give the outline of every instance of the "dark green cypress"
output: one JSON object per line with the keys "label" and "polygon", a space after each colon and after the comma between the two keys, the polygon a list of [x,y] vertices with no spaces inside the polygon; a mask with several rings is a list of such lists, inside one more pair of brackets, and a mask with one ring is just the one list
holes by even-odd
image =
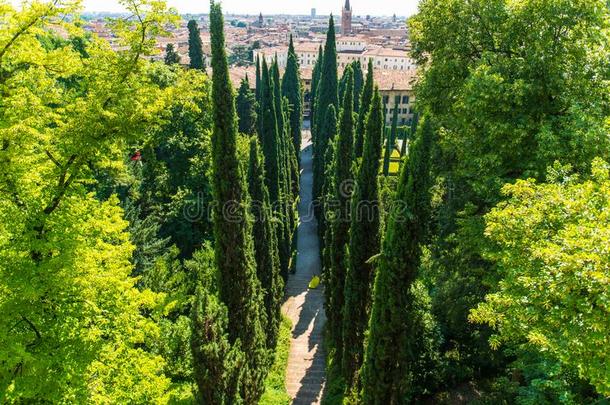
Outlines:
{"label": "dark green cypress", "polygon": [[260,58],[257,54],[256,63],[256,68],[255,72],[256,78],[255,87],[256,85],[255,92],[255,96],[257,104],[256,103],[257,108],[256,113],[257,111],[257,122],[256,126],[261,144],[262,146],[262,112],[261,108],[262,104],[261,94],[262,90],[261,71],[261,65]]}
{"label": "dark green cypress", "polygon": [[280,199],[280,159],[278,127],[275,106],[274,94],[269,70],[264,59],[262,63],[261,75],[260,132],[260,136],[265,158],[265,163],[266,183],[268,188],[272,206],[277,206]]}
{"label": "dark green cypress", "polygon": [[260,103],[261,91],[261,79],[260,58],[257,54],[256,63],[256,80],[255,84],[256,86],[255,93],[257,102]]}
{"label": "dark green cypress", "polygon": [[171,44],[167,44],[164,59],[164,63],[167,65],[179,64],[180,62],[180,57],[176,51],[175,50],[174,45],[170,43]]}
{"label": "dark green cypress", "polygon": [[250,88],[248,77],[246,76],[241,82],[236,99],[236,107],[238,119],[239,132],[245,134],[252,135],[256,132],[257,114],[257,108],[255,95]]}
{"label": "dark green cypress", "polygon": [[[298,153],[295,151],[293,142],[288,142],[288,147],[289,163],[291,171],[291,177],[292,185],[291,183],[292,195],[292,202],[295,203],[299,195],[300,189],[300,179],[299,160],[297,159]],[[287,130],[287,134],[293,133],[290,120],[286,120]],[[288,111],[290,107],[290,104],[287,98],[284,98],[284,111]]]}
{"label": "dark green cypress", "polygon": [[208,291],[209,286],[197,288],[192,314],[192,325],[191,348],[193,359],[194,378],[198,388],[197,402],[204,404],[216,404],[233,403],[239,395],[238,389],[241,378],[241,370],[244,364],[244,354],[235,347],[231,347],[226,330],[228,322],[227,309],[218,298],[218,296]]}
{"label": "dark green cypress", "polygon": [[[325,163],[326,161],[325,176],[329,179],[324,185],[323,194],[324,198],[323,201],[326,205],[325,210],[332,211],[331,205],[334,198],[334,191],[335,189],[333,180],[335,169],[334,160],[335,146],[335,142],[337,127],[337,118],[334,106],[329,107],[328,119],[325,123],[324,131],[333,135],[326,150]],[[331,267],[330,246],[323,246],[322,252],[323,276],[326,284],[329,278],[329,272]],[[331,227],[319,226],[318,230],[321,244],[325,240],[330,241],[332,236],[331,231]],[[325,288],[326,299],[330,301],[330,290]]]}
{"label": "dark green cypress", "polygon": [[409,153],[408,163],[403,167],[397,191],[397,203],[391,213],[377,268],[369,334],[362,374],[363,390],[363,402],[371,405],[411,403],[427,389],[434,389],[433,375],[438,363],[438,341],[435,323],[430,313],[429,297],[422,283],[416,281],[421,258],[421,242],[425,240],[430,208],[430,165],[433,131],[431,122],[427,118]]}
{"label": "dark green cypress", "polygon": [[221,404],[235,402],[239,397],[239,385],[242,379],[245,362],[244,354],[237,345],[231,345],[227,334],[228,322],[228,312],[226,307],[219,298],[219,273],[214,261],[214,253],[211,248],[205,247],[193,254],[193,259],[187,262],[186,266],[196,275],[198,286],[195,290],[195,298],[192,306],[191,317],[192,321],[191,348],[193,359],[194,379],[198,387],[197,402],[206,404],[210,403]]}
{"label": "dark green cypress", "polygon": [[284,110],[284,105],[282,101],[279,69],[276,56],[275,61],[271,68],[271,72],[274,98],[278,127],[278,145],[280,164],[281,210],[282,219],[281,224],[284,228],[282,234],[283,238],[280,241],[280,260],[283,274],[287,276],[291,256],[292,236],[292,231],[294,219],[292,212],[291,169],[290,158],[287,145],[291,142],[288,138],[286,116]]}
{"label": "dark green cypress", "polygon": [[301,145],[302,115],[302,94],[301,81],[299,69],[298,59],[294,49],[293,38],[291,34],[289,46],[287,65],[282,81],[282,95],[288,99],[289,105],[287,112],[289,116],[291,135],[295,157],[299,160],[298,152],[300,151]]}
{"label": "dark green cypress", "polygon": [[358,123],[356,133],[356,138],[354,148],[354,156],[358,158],[362,157],[364,136],[366,125],[366,114],[370,107],[371,100],[373,95],[374,77],[373,64],[372,60],[369,60],[367,74],[360,101],[360,108],[363,113],[359,114]]}
{"label": "dark green cypress", "polygon": [[[230,81],[225,47],[223,14],[219,4],[211,2],[210,23],[213,63],[212,95],[214,124],[212,139],[212,165],[213,169],[212,186],[215,200],[214,211],[215,255],[220,278],[219,296],[228,309],[228,322],[227,327],[229,342],[233,345],[239,342],[244,353],[246,361],[241,389],[241,396],[246,404],[255,404],[263,391],[263,381],[266,375],[268,364],[268,356],[265,343],[266,337],[262,327],[262,322],[265,318],[262,302],[260,283],[257,278],[249,210],[247,186],[239,164],[237,153],[237,138],[236,115],[232,85]],[[230,208],[231,217],[227,217],[227,208]]]}
{"label": "dark green cypress", "polygon": [[316,139],[317,144],[314,157],[314,177],[313,194],[314,200],[319,199],[324,183],[324,170],[325,166],[324,157],[330,134],[320,131],[323,126],[329,106],[333,105],[337,111],[339,107],[338,92],[338,81],[337,64],[336,41],[333,16],[331,15],[325,44],[323,62],[316,97],[317,97],[316,116],[314,124],[316,128]]}
{"label": "dark green cypress", "polygon": [[264,159],[256,137],[252,137],[250,141],[250,154],[248,174],[249,186],[249,191],[251,199],[251,212],[254,220],[253,231],[254,248],[257,267],[257,274],[263,289],[265,310],[267,317],[267,340],[269,348],[275,348],[281,315],[281,303],[283,296],[283,289],[284,283],[280,275],[280,266],[277,237],[273,224],[269,194],[265,182]]}
{"label": "dark green cypress", "polygon": [[189,50],[189,54],[190,62],[189,67],[193,69],[205,70],[205,64],[200,33],[197,22],[194,20],[190,20],[188,23],[189,39],[188,38]]}
{"label": "dark green cypress", "polygon": [[380,231],[380,217],[378,177],[380,162],[383,125],[382,103],[380,93],[376,90],[372,99],[371,108],[366,120],[367,124],[364,142],[364,151],[362,161],[357,173],[354,192],[352,199],[352,212],[349,247],[349,264],[345,284],[345,298],[343,328],[343,345],[342,372],[348,386],[354,386],[356,382],[356,374],[363,363],[364,337],[368,325],[374,267],[368,260],[379,253],[381,240]]}
{"label": "dark green cypress", "polygon": [[311,94],[310,93],[311,98],[310,129],[312,134],[312,138],[314,150],[314,156],[315,154],[316,141],[315,137],[316,135],[314,126],[315,120],[315,116],[317,100],[317,92],[319,84],[321,72],[323,61],[323,50],[322,46],[319,46],[317,59],[313,69],[312,75]]}
{"label": "dark green cypress", "polygon": [[401,146],[400,156],[403,157],[406,155],[407,149],[407,143],[409,140],[414,138],[417,128],[419,118],[417,113],[416,112],[413,116],[411,123],[410,130],[408,134],[405,131],[405,137],[404,135],[403,143]]}
{"label": "dark green cypress", "polygon": [[329,291],[329,300],[327,304],[328,330],[333,346],[336,350],[335,360],[341,365],[342,347],[342,336],[345,276],[348,263],[346,259],[349,240],[351,194],[353,190],[352,160],[353,154],[354,123],[353,104],[353,70],[348,66],[345,73],[346,79],[346,87],[342,110],[340,115],[338,133],[335,146],[333,183],[334,183],[333,205],[336,205],[328,225],[332,228],[330,241],[326,241],[330,248],[330,268],[328,282],[326,287]]}
{"label": "dark green cypress", "polygon": [[383,171],[384,176],[388,176],[392,151],[393,151],[396,138],[397,127],[398,121],[398,115],[399,97],[396,97],[393,113],[392,123],[391,130],[387,138],[386,143],[384,158],[384,162]]}
{"label": "dark green cypress", "polygon": [[[359,60],[352,62],[351,66],[354,72],[354,112],[360,114],[360,100],[364,83],[363,71],[362,70],[361,62]],[[364,114],[368,114],[368,111],[365,111]]]}
{"label": "dark green cypress", "polygon": [[278,131],[279,134],[283,134],[285,127],[285,117],[283,111],[282,100],[281,85],[278,62],[276,56],[274,61],[270,68],[270,75],[272,83],[274,95],[274,100],[276,112]]}
{"label": "dark green cypress", "polygon": [[345,73],[347,72],[347,69],[345,69],[343,75],[340,80],[339,83],[338,89],[339,93],[339,100],[343,100],[344,98],[346,87],[346,81],[347,77]]}

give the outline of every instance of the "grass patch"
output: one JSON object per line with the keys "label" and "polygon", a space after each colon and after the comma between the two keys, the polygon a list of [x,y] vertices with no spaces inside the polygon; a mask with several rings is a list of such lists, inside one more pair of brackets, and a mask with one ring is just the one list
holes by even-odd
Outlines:
{"label": "grass patch", "polygon": [[258,405],[290,405],[290,398],[287,392],[285,384],[286,376],[286,372],[290,347],[292,325],[289,319],[283,316],[280,326],[277,345],[274,362],[265,381],[265,391]]}

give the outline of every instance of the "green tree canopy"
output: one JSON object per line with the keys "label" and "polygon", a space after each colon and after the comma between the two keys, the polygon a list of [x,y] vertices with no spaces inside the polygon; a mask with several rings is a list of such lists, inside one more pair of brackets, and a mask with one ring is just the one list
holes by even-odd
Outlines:
{"label": "green tree canopy", "polygon": [[486,234],[495,244],[487,255],[497,266],[501,280],[496,290],[486,296],[486,300],[471,312],[470,320],[489,323],[498,332],[489,341],[495,349],[502,343],[526,343],[540,351],[548,353],[578,371],[579,375],[592,383],[601,395],[610,395],[610,354],[608,338],[610,331],[610,218],[607,211],[610,204],[610,166],[600,158],[593,162],[591,177],[583,180],[569,173],[571,169],[556,164],[550,170],[548,177],[554,181],[547,184],[538,184],[532,179],[506,185],[502,191],[510,198],[486,216]]}
{"label": "green tree canopy", "polygon": [[[159,333],[158,325],[142,314],[155,312],[163,296],[135,288],[136,279],[131,277],[133,248],[118,200],[115,196],[100,201],[87,185],[94,184],[93,170],[101,166],[119,165],[129,145],[160,122],[170,93],[153,83],[147,73],[151,66],[141,58],[152,54],[155,46],[154,36],[166,34],[164,27],[177,21],[160,2],[123,2],[136,20],[113,22],[109,27],[126,48],[123,53],[112,52],[106,42],[85,34],[67,15],[78,15],[78,3],[60,1],[50,3],[25,3],[19,12],[4,2],[0,6],[0,93],[3,97],[0,112],[0,250],[0,402],[34,402],[38,403],[85,402],[109,403],[144,402],[168,399],[169,380],[163,373],[163,359],[147,350]],[[69,41],[53,34],[57,28],[68,34]]]}

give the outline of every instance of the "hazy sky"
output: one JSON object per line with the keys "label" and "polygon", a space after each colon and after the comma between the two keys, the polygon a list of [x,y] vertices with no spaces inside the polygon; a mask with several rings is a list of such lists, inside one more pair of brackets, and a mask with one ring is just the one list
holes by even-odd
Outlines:
{"label": "hazy sky", "polygon": [[[340,14],[341,8],[345,0],[222,0],[223,10],[230,13],[249,14],[257,14],[261,12],[265,14],[310,14],[311,8],[316,8],[318,14],[327,14],[331,12],[336,15]],[[391,15],[408,16],[416,13],[418,0],[350,0],[355,15]],[[169,5],[175,7],[182,13],[198,13],[209,12],[209,0],[167,0]],[[117,0],[84,0],[86,11],[121,11]],[[10,0],[14,3],[20,3],[20,0]]]}

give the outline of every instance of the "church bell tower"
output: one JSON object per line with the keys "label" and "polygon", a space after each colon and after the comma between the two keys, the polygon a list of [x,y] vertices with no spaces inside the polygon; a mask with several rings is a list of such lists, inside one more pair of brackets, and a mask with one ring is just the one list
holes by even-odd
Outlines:
{"label": "church bell tower", "polygon": [[348,35],[352,33],[352,9],[349,0],[346,0],[344,6],[342,10],[341,31],[341,35]]}

